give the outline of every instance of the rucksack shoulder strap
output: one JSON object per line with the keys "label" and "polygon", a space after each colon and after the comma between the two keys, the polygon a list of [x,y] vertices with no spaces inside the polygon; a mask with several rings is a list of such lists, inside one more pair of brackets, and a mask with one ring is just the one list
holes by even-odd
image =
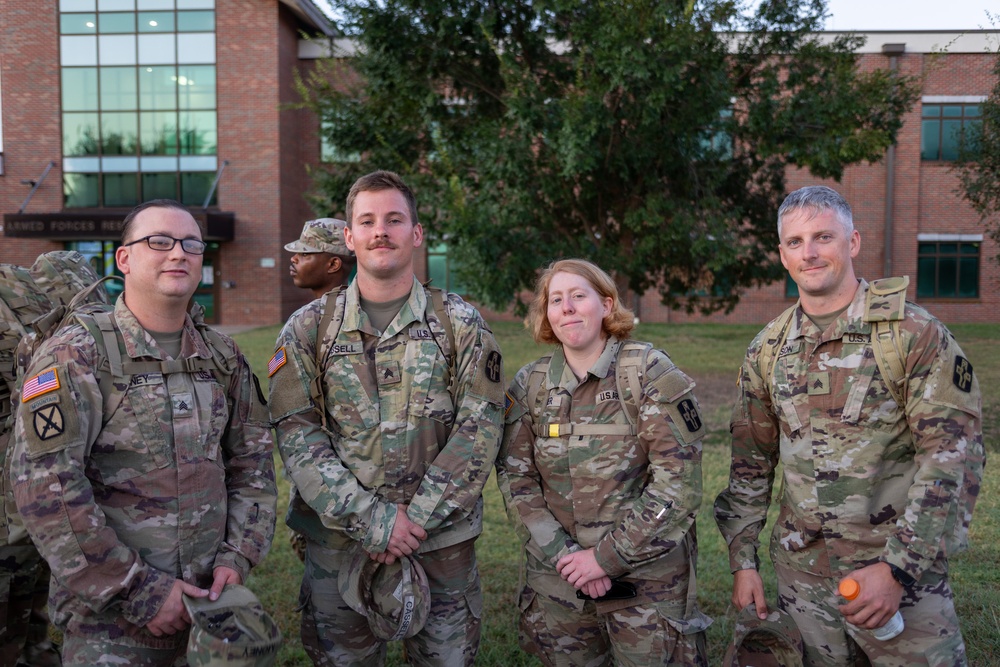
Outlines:
{"label": "rucksack shoulder strap", "polygon": [[[442,289],[429,286],[425,284],[424,288],[427,296],[427,306],[425,316],[432,335],[435,341],[445,358],[449,375],[448,380],[448,392],[451,396],[454,404],[457,384],[457,352],[453,324],[450,316],[445,306],[445,293]],[[443,329],[444,339],[444,344],[440,338]],[[433,320],[437,321],[438,326],[435,326]]]}
{"label": "rucksack shoulder strap", "polygon": [[648,354],[653,347],[650,343],[628,340],[623,343],[618,352],[616,363],[616,387],[630,425],[635,425],[638,420],[639,405],[642,394],[642,377],[646,367]]}
{"label": "rucksack shoulder strap", "polygon": [[765,389],[770,393],[771,387],[771,378],[777,353],[784,343],[790,323],[798,304],[796,303],[785,310],[766,327],[761,338],[761,345],[758,356],[758,365]]}
{"label": "rucksack shoulder strap", "polygon": [[905,407],[905,354],[901,348],[900,322],[905,318],[905,299],[909,280],[908,276],[873,281],[869,286],[866,301],[864,320],[872,324],[871,340],[876,363],[883,378],[896,403],[901,407]]}
{"label": "rucksack shoulder strap", "polygon": [[528,376],[525,398],[526,406],[530,412],[533,424],[538,424],[540,420],[543,395],[542,389],[551,364],[552,353],[542,356],[537,362],[536,362]]}
{"label": "rucksack shoulder strap", "polygon": [[325,406],[324,392],[322,382],[322,373],[323,363],[330,350],[329,341],[335,341],[339,335],[343,322],[346,306],[346,294],[344,285],[339,285],[323,296],[323,313],[317,329],[315,348],[315,367],[317,371],[310,385],[310,396],[323,429],[328,429]]}

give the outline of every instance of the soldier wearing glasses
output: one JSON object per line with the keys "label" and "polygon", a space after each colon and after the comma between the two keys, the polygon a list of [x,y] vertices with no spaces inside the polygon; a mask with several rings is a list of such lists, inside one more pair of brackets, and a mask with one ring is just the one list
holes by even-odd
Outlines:
{"label": "soldier wearing glasses", "polygon": [[116,259],[126,286],[113,309],[84,309],[40,346],[32,357],[19,398],[12,469],[15,497],[28,530],[55,576],[49,599],[54,623],[64,632],[63,665],[183,665],[190,622],[181,595],[217,598],[226,584],[245,582],[250,569],[265,556],[274,533],[276,494],[267,408],[249,365],[232,340],[203,325],[197,305],[189,314],[189,302],[199,282],[205,245],[199,225],[181,203],[158,199],[138,206],[126,217]]}

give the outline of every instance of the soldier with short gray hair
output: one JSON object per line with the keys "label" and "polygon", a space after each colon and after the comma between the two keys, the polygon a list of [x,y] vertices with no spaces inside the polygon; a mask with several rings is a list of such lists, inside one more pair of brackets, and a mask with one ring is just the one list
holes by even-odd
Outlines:
{"label": "soldier with short gray hair", "polygon": [[[908,278],[868,281],[857,278],[853,263],[861,244],[847,201],[828,186],[812,186],[792,192],[778,210],[779,257],[799,289],[800,301],[771,323],[752,341],[739,375],[739,395],[732,415],[732,456],[729,486],[715,500],[715,518],[728,546],[734,578],[732,602],[740,610],[754,603],[760,619],[768,616],[757,551],[780,459],[783,465],[779,514],[771,540],[771,556],[777,573],[779,608],[793,618],[803,639],[806,665],[874,664],[891,666],[967,664],[948,576],[948,559],[967,546],[968,530],[984,467],[980,390],[972,365],[946,327],[924,309],[904,300]],[[885,626],[899,610],[905,624],[901,635],[882,641],[872,631]],[[848,578],[860,583],[860,594],[849,601],[838,594],[839,582]]]}

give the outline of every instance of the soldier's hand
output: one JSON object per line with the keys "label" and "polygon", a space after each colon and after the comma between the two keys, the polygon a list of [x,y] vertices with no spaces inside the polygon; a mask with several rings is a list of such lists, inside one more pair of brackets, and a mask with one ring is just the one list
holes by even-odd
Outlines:
{"label": "soldier's hand", "polygon": [[397,504],[397,512],[387,548],[387,552],[397,557],[413,554],[419,547],[421,542],[427,538],[427,533],[422,527],[410,521],[406,513],[407,506]]}
{"label": "soldier's hand", "polygon": [[768,612],[762,579],[757,569],[745,569],[734,572],[733,592],[731,600],[737,610],[742,610],[751,604],[755,604],[758,617],[763,620],[767,617]]}
{"label": "soldier's hand", "polygon": [[604,596],[611,589],[612,583],[611,578],[606,576],[604,577],[590,582],[586,584],[580,589],[585,594],[594,599]]}
{"label": "soldier's hand", "polygon": [[214,601],[218,599],[226,585],[231,584],[237,585],[242,584],[242,578],[238,571],[231,568],[223,566],[215,567],[213,584],[210,590],[209,598]]}
{"label": "soldier's hand", "polygon": [[903,587],[893,578],[888,564],[880,562],[851,572],[849,578],[854,579],[860,586],[860,592],[857,598],[839,607],[846,620],[856,626],[867,629],[876,629],[886,624],[899,608],[904,591]]}
{"label": "soldier's hand", "polygon": [[183,594],[198,598],[209,596],[209,591],[176,579],[166,600],[153,618],[147,623],[146,628],[155,636],[173,635],[184,630],[190,626],[191,620],[183,604]]}
{"label": "soldier's hand", "polygon": [[595,552],[592,548],[571,553],[564,556],[558,560],[556,567],[561,577],[576,588],[581,589],[587,584],[607,577],[606,573],[597,562]]}

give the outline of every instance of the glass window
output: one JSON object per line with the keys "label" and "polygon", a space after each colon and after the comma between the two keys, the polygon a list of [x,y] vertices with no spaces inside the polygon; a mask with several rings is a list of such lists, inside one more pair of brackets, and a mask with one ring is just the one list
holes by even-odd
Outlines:
{"label": "glass window", "polygon": [[177,13],[177,32],[215,32],[215,11],[182,11]]}
{"label": "glass window", "polygon": [[178,97],[178,109],[216,109],[216,68],[212,65],[180,65],[178,69],[177,85]]}
{"label": "glass window", "polygon": [[99,14],[99,30],[102,34],[125,33],[133,33],[136,31],[135,24],[135,14],[130,12],[118,12],[116,13],[103,13]]}
{"label": "glass window", "polygon": [[449,257],[449,248],[445,242],[428,247],[427,260],[428,264],[428,276],[433,286],[453,292],[462,293],[466,291],[465,286],[460,284],[453,274],[452,264]]}
{"label": "glass window", "polygon": [[135,0],[98,0],[98,10],[102,12],[125,11],[135,11]]}
{"label": "glass window", "polygon": [[177,63],[205,64],[215,63],[215,33],[178,33],[177,38]]}
{"label": "glass window", "polygon": [[799,299],[799,291],[797,283],[790,277],[792,276],[786,274],[785,283],[785,297]]}
{"label": "glass window", "polygon": [[102,67],[100,71],[100,101],[102,110],[137,110],[138,95],[137,90],[137,69],[133,67]]}
{"label": "glass window", "polygon": [[61,75],[62,83],[61,87],[62,107],[63,111],[86,111],[98,109],[98,69],[93,67],[75,67],[73,68],[62,68]]}
{"label": "glass window", "polygon": [[176,112],[145,112],[140,114],[140,143],[141,153],[145,155],[174,155],[178,154]]}
{"label": "glass window", "polygon": [[99,132],[98,127],[98,114],[94,112],[84,113],[63,113],[63,156],[77,156],[98,155]]}
{"label": "glass window", "polygon": [[139,67],[139,108],[145,110],[177,109],[177,99],[176,95],[177,87],[177,79],[176,68],[172,66]]}
{"label": "glass window", "polygon": [[180,117],[180,153],[186,155],[216,155],[217,138],[216,123],[216,115],[214,111],[196,111],[194,112],[181,112]]}
{"label": "glass window", "polygon": [[157,198],[165,198],[178,199],[177,188],[178,176],[176,172],[169,172],[167,173],[146,173],[142,174],[142,195],[144,201]]}
{"label": "glass window", "polygon": [[65,208],[85,207],[90,208],[99,206],[99,174],[64,173],[63,177],[64,199]]}
{"label": "glass window", "polygon": [[138,147],[138,115],[134,112],[106,112],[101,114],[101,155],[136,155]]}
{"label": "glass window", "polygon": [[177,0],[177,7],[179,10],[188,9],[215,9],[215,4],[214,0]]}
{"label": "glass window", "polygon": [[97,66],[97,36],[74,36],[60,36],[60,65],[65,66]]}
{"label": "glass window", "polygon": [[96,11],[96,0],[60,0],[59,5],[59,10],[62,12],[92,12]]}
{"label": "glass window", "polygon": [[150,33],[162,33],[166,32],[171,33],[175,31],[175,27],[174,12],[140,12],[138,15],[138,28],[139,32]]}
{"label": "glass window", "polygon": [[136,36],[131,35],[101,35],[98,37],[100,64],[105,65],[136,65]]}
{"label": "glass window", "polygon": [[138,36],[139,63],[143,65],[172,64],[176,63],[176,37],[174,33],[168,34],[143,34]]}
{"label": "glass window", "polygon": [[64,14],[60,15],[60,34],[96,34],[97,15],[93,13],[80,13],[78,14]]}
{"label": "glass window", "polygon": [[927,161],[954,161],[960,159],[966,134],[965,129],[981,126],[982,120],[980,104],[959,104],[935,105],[923,104],[922,109],[921,136],[921,159]]}
{"label": "glass window", "polygon": [[917,296],[925,298],[979,298],[980,250],[980,242],[919,242],[918,247],[918,265]]}
{"label": "glass window", "polygon": [[[215,178],[215,172],[183,172],[180,174],[181,190],[181,202],[186,205],[193,206],[200,206],[204,204],[205,198],[208,194]],[[217,190],[209,201],[209,205],[217,205]]]}
{"label": "glass window", "polygon": [[141,11],[144,10],[170,10],[174,9],[174,0],[137,0],[137,9]]}
{"label": "glass window", "polygon": [[134,206],[140,203],[137,186],[138,180],[136,173],[106,173],[102,175],[103,187],[103,205],[108,207],[123,206]]}

